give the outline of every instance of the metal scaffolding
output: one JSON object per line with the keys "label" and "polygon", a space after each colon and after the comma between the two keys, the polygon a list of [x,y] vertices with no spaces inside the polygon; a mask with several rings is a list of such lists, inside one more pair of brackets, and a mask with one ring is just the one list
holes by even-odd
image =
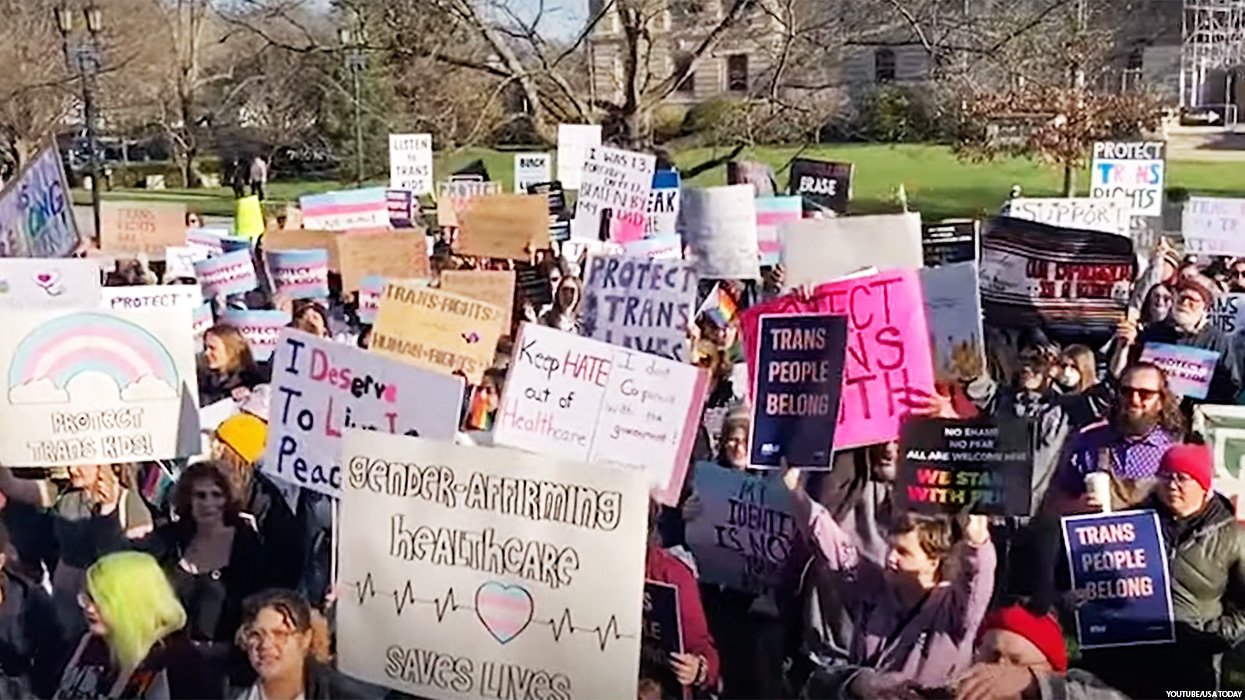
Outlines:
{"label": "metal scaffolding", "polygon": [[[1203,106],[1205,88],[1211,71],[1228,71],[1242,67],[1245,62],[1245,0],[1183,0],[1181,61],[1180,74],[1180,103],[1182,107]],[[1223,78],[1230,83],[1230,73]]]}

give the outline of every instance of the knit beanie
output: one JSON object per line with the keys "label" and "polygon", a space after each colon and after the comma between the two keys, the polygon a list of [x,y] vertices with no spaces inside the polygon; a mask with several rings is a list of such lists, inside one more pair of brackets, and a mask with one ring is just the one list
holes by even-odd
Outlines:
{"label": "knit beanie", "polygon": [[1206,276],[1199,274],[1182,277],[1175,286],[1175,293],[1187,289],[1199,294],[1202,298],[1207,308],[1212,307],[1220,292],[1218,284]]}
{"label": "knit beanie", "polygon": [[250,464],[254,464],[260,460],[264,454],[268,429],[267,423],[251,413],[237,413],[224,421],[216,428],[216,437],[224,444],[231,448]]}
{"label": "knit beanie", "polygon": [[1019,604],[997,609],[987,615],[977,633],[978,644],[989,630],[1004,630],[1020,635],[1037,647],[1047,659],[1054,671],[1061,673],[1066,673],[1068,666],[1067,650],[1060,625],[1051,614],[1037,616]]}
{"label": "knit beanie", "polygon": [[1160,462],[1159,473],[1164,474],[1183,474],[1194,480],[1205,490],[1209,492],[1211,488],[1213,468],[1213,457],[1210,447],[1205,445],[1187,444],[1180,444],[1171,447],[1163,455]]}

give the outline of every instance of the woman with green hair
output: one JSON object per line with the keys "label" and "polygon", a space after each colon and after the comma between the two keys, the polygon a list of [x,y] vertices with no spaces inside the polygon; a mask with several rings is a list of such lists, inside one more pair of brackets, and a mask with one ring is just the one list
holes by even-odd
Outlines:
{"label": "woman with green hair", "polygon": [[150,700],[176,700],[202,697],[208,681],[203,676],[201,659],[183,631],[187,616],[155,558],[145,553],[127,551],[102,556],[87,570],[85,587],[78,599],[89,627],[62,675],[55,698],[59,700],[99,700],[115,698]]}

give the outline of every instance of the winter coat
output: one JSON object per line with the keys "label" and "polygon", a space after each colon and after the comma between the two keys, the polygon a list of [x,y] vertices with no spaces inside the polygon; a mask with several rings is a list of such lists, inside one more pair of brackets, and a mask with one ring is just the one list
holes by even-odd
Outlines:
{"label": "winter coat", "polygon": [[703,688],[716,689],[719,679],[719,655],[713,638],[710,633],[707,621],[700,597],[695,575],[687,564],[655,544],[649,544],[646,554],[645,579],[673,585],[678,591],[678,616],[685,653],[704,657],[707,669]]}

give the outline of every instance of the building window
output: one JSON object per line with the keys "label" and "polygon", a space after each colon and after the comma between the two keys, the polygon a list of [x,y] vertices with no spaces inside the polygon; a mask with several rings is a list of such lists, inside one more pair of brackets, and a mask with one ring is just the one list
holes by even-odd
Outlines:
{"label": "building window", "polygon": [[1143,69],[1144,61],[1144,46],[1135,46],[1130,52],[1127,58],[1126,70],[1139,72]]}
{"label": "building window", "polygon": [[675,56],[674,67],[674,75],[680,75],[689,70],[686,75],[677,85],[676,91],[682,95],[691,96],[695,94],[695,72],[688,69],[692,66],[692,58],[690,54],[679,54]]}
{"label": "building window", "polygon": [[879,83],[894,81],[896,77],[896,60],[894,51],[888,48],[880,48],[875,50],[874,55],[875,67],[875,81]]}
{"label": "building window", "polygon": [[733,92],[747,92],[749,88],[748,57],[746,54],[730,54],[727,59],[727,90]]}
{"label": "building window", "polygon": [[673,23],[682,25],[697,21],[705,13],[707,0],[670,0],[669,5],[669,12],[672,19]]}

